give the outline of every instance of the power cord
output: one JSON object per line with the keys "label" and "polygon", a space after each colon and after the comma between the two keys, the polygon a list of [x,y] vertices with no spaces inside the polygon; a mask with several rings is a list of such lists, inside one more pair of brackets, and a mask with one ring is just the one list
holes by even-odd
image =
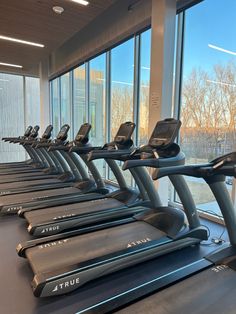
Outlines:
{"label": "power cord", "polygon": [[[205,245],[214,245],[212,244],[220,245],[226,241],[222,238],[226,230],[226,228],[224,224],[223,226],[223,230],[219,236],[213,237],[210,239],[211,240],[202,244]],[[224,222],[224,220],[222,216],[221,216],[217,213],[211,210],[205,210],[204,212],[211,214],[217,217],[220,221]],[[208,238],[210,238],[211,232],[208,226],[204,225],[201,226],[205,227],[208,231]]]}

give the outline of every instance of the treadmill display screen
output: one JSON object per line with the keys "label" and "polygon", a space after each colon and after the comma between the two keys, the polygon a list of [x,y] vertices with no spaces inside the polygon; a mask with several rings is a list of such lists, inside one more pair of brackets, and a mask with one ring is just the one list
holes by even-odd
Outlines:
{"label": "treadmill display screen", "polygon": [[32,126],[28,126],[24,134],[25,137],[28,137],[30,134],[32,130]]}
{"label": "treadmill display screen", "polygon": [[155,128],[150,139],[149,144],[156,147],[161,146],[165,146],[170,144],[173,143],[178,133],[181,123],[179,120],[171,119],[165,119],[167,120],[160,121],[157,123]]}
{"label": "treadmill display screen", "polygon": [[49,138],[51,135],[52,129],[53,131],[53,127],[54,126],[51,125],[47,126],[47,127],[42,136],[44,138]]}
{"label": "treadmill display screen", "polygon": [[38,136],[39,126],[38,125],[34,126],[34,127],[31,133],[31,137],[35,138],[36,137]]}
{"label": "treadmill display screen", "polygon": [[57,136],[57,139],[61,140],[66,138],[67,137],[67,133],[68,133],[70,127],[68,127],[70,126],[66,124],[64,125],[63,125]]}
{"label": "treadmill display screen", "polygon": [[118,143],[121,143],[130,140],[132,135],[135,128],[135,124],[132,122],[128,122],[121,124],[121,125],[115,137],[114,141]]}
{"label": "treadmill display screen", "polygon": [[75,141],[83,141],[83,139],[88,138],[88,135],[91,129],[91,125],[88,123],[86,123],[82,125],[79,130],[76,136]]}

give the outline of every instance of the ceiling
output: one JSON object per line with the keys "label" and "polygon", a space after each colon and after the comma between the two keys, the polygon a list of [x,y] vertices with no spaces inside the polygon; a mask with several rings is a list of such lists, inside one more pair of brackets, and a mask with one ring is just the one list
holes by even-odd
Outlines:
{"label": "ceiling", "polygon": [[[23,69],[15,69],[3,66],[0,66],[0,72],[9,71],[7,72],[30,73],[38,76],[38,65],[41,60],[47,57],[50,53],[63,44],[67,40],[89,23],[116,1],[114,0],[90,0],[89,6],[82,6],[69,0],[0,0],[0,35],[11,37],[46,45],[41,48],[0,40],[0,62],[23,65]],[[62,6],[65,10],[62,15],[55,14],[52,9],[53,6]]]}

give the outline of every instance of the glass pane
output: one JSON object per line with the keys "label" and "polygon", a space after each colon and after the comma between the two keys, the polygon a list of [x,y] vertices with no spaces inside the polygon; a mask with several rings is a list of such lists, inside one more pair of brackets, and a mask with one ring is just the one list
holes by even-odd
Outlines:
{"label": "glass pane", "polygon": [[[105,120],[105,89],[106,67],[106,56],[107,55],[103,54],[90,61],[90,72],[89,79],[90,77],[89,88],[89,113],[90,117],[89,122],[90,120],[92,126],[91,133],[91,143],[95,146],[100,146],[104,145],[106,139],[105,128],[106,125]],[[101,173],[105,178],[105,166],[103,160],[95,161]]]}
{"label": "glass pane", "polygon": [[[33,124],[31,125],[36,125],[36,124],[40,125],[40,82],[38,78],[29,77],[25,77],[25,87],[26,93],[25,98],[26,96],[26,109],[25,107],[26,118],[25,116],[26,125]],[[42,133],[45,130],[41,130]]]}
{"label": "glass pane", "polygon": [[60,111],[59,92],[59,78],[55,79],[51,82],[52,94],[52,105],[51,103],[52,109],[52,116],[53,134],[55,138],[60,129],[61,124],[60,123]]}
{"label": "glass pane", "polygon": [[148,140],[148,126],[149,104],[149,97],[150,75],[150,70],[151,48],[151,30],[148,30],[140,35],[141,40],[140,63],[140,93],[139,116],[139,120],[138,141],[138,145],[147,144]]}
{"label": "glass pane", "polygon": [[[70,89],[70,72],[67,73],[60,77],[61,87],[61,125],[67,124],[71,126],[71,108]],[[72,134],[72,130],[70,128],[68,139],[73,139],[71,138]]]}
{"label": "glass pane", "polygon": [[[121,123],[128,121],[133,121],[133,97],[134,63],[134,38],[129,40],[111,50],[111,131],[110,129],[111,140],[113,139]],[[131,185],[132,183],[131,176],[128,170],[123,173],[125,177],[128,184]],[[113,174],[109,171],[109,179],[115,180]]]}
{"label": "glass pane", "polygon": [[111,51],[111,132],[111,139],[113,139],[121,123],[128,121],[133,121],[133,90],[134,68],[134,40],[133,38],[118,46]]}
{"label": "glass pane", "polygon": [[74,82],[73,85],[73,119],[74,123],[73,124],[74,132],[74,136],[76,135],[81,125],[86,122],[86,113],[85,92],[85,66],[83,65],[74,70],[73,73]]}
{"label": "glass pane", "polygon": [[[24,134],[25,125],[24,124],[24,104],[23,81],[23,76],[12,75],[0,73],[0,133],[2,137],[19,136]],[[11,144],[0,141],[0,158],[1,162],[5,162],[18,161],[24,160],[26,156],[24,149],[19,145]]]}
{"label": "glass pane", "polygon": [[[182,147],[187,157],[187,163],[203,163],[225,153],[235,150],[236,124],[235,114],[236,110],[235,93],[236,89],[236,44],[235,40],[236,30],[236,2],[233,0],[228,0],[227,3],[223,0],[206,0],[201,3],[193,7],[186,12],[186,23],[184,52],[183,76],[181,110],[181,119],[183,123],[180,141]],[[212,194],[205,183],[201,179],[188,178],[189,185],[194,192],[196,202],[199,208],[205,210],[210,210],[220,214],[220,211]],[[231,193],[232,184],[227,184],[228,189]]]}

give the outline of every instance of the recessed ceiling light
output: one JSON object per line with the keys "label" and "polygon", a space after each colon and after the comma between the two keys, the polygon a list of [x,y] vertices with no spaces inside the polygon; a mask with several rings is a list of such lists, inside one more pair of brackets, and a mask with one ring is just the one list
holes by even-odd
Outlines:
{"label": "recessed ceiling light", "polygon": [[24,66],[14,64],[4,63],[0,62],[0,65],[3,66],[14,67],[18,68],[22,68]]}
{"label": "recessed ceiling light", "polygon": [[64,8],[59,6],[55,6],[52,8],[55,13],[58,14],[62,14],[64,12]]}
{"label": "recessed ceiling light", "polygon": [[70,0],[72,1],[82,5],[86,6],[90,3],[88,1],[82,0]]}
{"label": "recessed ceiling light", "polygon": [[19,43],[29,45],[43,48],[44,46],[44,45],[37,43],[27,41],[14,38],[9,37],[1,35],[0,34],[0,39],[10,41]]}

